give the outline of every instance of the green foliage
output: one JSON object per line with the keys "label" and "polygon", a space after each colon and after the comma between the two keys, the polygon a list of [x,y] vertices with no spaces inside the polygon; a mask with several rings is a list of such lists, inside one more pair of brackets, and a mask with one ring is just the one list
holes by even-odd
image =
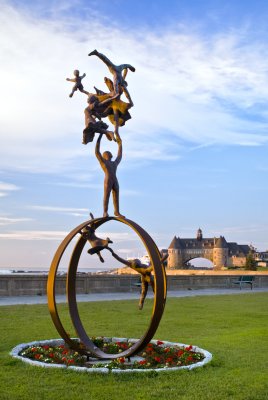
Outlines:
{"label": "green foliage", "polygon": [[[268,388],[267,374],[268,362],[268,311],[267,307],[268,293],[253,293],[222,296],[203,296],[188,298],[168,298],[165,312],[156,336],[159,339],[196,345],[213,353],[213,362],[203,368],[187,371],[158,373],[114,374],[103,375],[74,372],[70,370],[47,369],[30,366],[11,358],[9,354],[10,350],[18,344],[35,340],[50,339],[58,337],[45,305],[0,307],[1,324],[0,329],[1,338],[0,345],[0,400],[7,400],[53,400],[58,397],[62,400],[78,399],[111,400],[187,399],[196,400],[262,400],[267,398]],[[89,334],[101,335],[104,330],[106,336],[121,336],[122,328],[126,336],[139,337],[149,318],[136,309],[136,301],[112,301],[114,302],[84,303],[79,305],[80,314]],[[67,305],[60,305],[60,310],[64,323],[68,323],[69,319]],[[146,307],[151,308],[152,303],[147,301]]]}
{"label": "green foliage", "polygon": [[245,269],[246,270],[250,270],[254,271],[257,270],[257,263],[251,251],[250,251],[246,258]]}

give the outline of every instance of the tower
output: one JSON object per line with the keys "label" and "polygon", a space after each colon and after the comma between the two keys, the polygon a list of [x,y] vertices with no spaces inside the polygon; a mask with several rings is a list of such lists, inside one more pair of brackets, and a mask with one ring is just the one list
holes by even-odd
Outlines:
{"label": "tower", "polygon": [[202,230],[199,228],[197,231],[197,235],[196,239],[199,241],[202,241],[203,237]]}
{"label": "tower", "polygon": [[213,259],[214,269],[217,270],[222,269],[220,268],[226,267],[227,263],[228,255],[228,248],[227,243],[224,237],[222,236],[221,236],[215,240],[215,242],[213,252]]}
{"label": "tower", "polygon": [[182,249],[180,238],[177,238],[175,235],[169,247],[168,248],[168,268],[170,269],[174,269],[180,267],[182,267],[183,264]]}

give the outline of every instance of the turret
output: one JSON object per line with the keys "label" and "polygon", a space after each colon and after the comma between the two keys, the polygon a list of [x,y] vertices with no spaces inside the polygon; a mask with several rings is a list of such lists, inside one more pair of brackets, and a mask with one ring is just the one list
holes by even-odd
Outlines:
{"label": "turret", "polygon": [[213,255],[213,259],[214,269],[218,270],[223,268],[226,267],[227,263],[228,255],[228,246],[226,241],[224,237],[222,236],[221,236],[215,240],[214,244]]}
{"label": "turret", "polygon": [[182,261],[182,253],[181,248],[182,250],[181,241],[179,237],[178,239],[175,235],[168,249],[168,268],[170,269],[174,269],[182,266],[183,262]]}
{"label": "turret", "polygon": [[202,241],[203,237],[202,230],[199,228],[197,231],[197,237],[196,237],[198,241]]}

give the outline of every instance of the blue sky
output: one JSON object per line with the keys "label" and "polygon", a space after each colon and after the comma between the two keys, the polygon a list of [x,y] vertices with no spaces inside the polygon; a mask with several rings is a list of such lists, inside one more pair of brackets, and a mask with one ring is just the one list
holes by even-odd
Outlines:
{"label": "blue sky", "polygon": [[[95,48],[104,53],[116,64],[129,63],[136,67],[136,72],[127,74],[129,89],[135,105],[131,112],[132,118],[121,131],[124,149],[124,158],[117,171],[120,184],[121,212],[142,226],[152,235],[159,247],[167,247],[175,234],[182,237],[194,237],[199,226],[206,237],[224,235],[227,241],[236,241],[241,244],[252,244],[260,250],[268,249],[267,184],[268,163],[267,159],[268,37],[267,21],[268,5],[263,1],[135,1],[1,1],[0,22],[0,65],[1,93],[0,128],[1,141],[0,154],[0,268],[48,268],[54,252],[66,233],[88,218],[89,210],[96,216],[102,215],[102,197],[103,175],[94,156],[94,144],[81,145],[86,97],[77,92],[71,100],[68,96],[72,84],[65,81],[76,68],[87,74],[83,82],[86,89],[92,92],[94,85],[104,90],[103,77],[109,76],[107,68],[95,57],[87,57],[88,52]],[[110,224],[101,234],[115,237],[115,248],[122,256],[142,254],[144,250],[132,234],[117,224]],[[82,259],[83,266],[95,266],[96,259],[89,256]],[[105,149],[116,152],[116,145],[104,142]]]}

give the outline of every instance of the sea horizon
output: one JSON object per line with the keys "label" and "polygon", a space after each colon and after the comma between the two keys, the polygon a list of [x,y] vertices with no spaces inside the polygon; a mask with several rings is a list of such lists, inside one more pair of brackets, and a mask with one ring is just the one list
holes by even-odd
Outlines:
{"label": "sea horizon", "polygon": [[[10,275],[19,273],[20,274],[30,274],[32,273],[40,275],[41,274],[48,274],[49,272],[49,268],[34,268],[31,267],[27,268],[0,268],[0,275]],[[111,273],[111,272],[116,270],[118,268],[113,268],[109,269],[105,268],[79,268],[77,273],[102,273],[106,272]],[[67,268],[61,267],[63,268],[59,268],[58,273],[63,273],[67,272]]]}

